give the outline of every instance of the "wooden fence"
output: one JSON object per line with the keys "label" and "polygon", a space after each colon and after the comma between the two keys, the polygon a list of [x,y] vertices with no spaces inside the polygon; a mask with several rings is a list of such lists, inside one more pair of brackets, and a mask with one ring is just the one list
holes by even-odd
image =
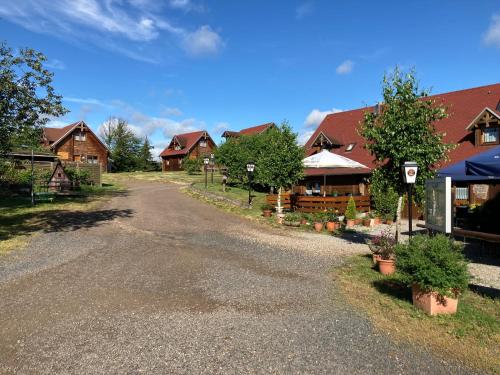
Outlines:
{"label": "wooden fence", "polygon": [[[289,210],[293,209],[297,211],[310,213],[313,212],[321,212],[330,210],[337,211],[342,215],[345,211],[350,197],[346,196],[332,197],[306,196],[298,195],[283,194],[281,198],[281,202],[284,209]],[[358,212],[369,212],[371,207],[371,196],[353,196],[354,201]],[[276,207],[277,195],[267,195],[266,198],[267,203]]]}
{"label": "wooden fence", "polygon": [[102,183],[101,178],[101,168],[99,164],[95,164],[76,162],[68,161],[64,161],[62,162],[64,167],[70,167],[78,169],[87,170],[89,173],[89,179],[93,185],[100,186],[101,186]]}

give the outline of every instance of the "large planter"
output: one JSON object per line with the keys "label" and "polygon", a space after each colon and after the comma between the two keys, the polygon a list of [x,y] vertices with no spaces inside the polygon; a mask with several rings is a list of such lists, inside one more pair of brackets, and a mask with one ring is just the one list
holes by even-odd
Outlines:
{"label": "large planter", "polygon": [[336,222],[327,222],[326,225],[326,227],[329,232],[333,232],[338,229],[338,223]]}
{"label": "large planter", "polygon": [[321,232],[323,230],[324,224],[321,222],[315,222],[314,225],[314,227],[317,232]]}
{"label": "large planter", "polygon": [[386,259],[388,260],[383,259],[379,259],[378,262],[379,271],[383,274],[386,275],[390,275],[394,273],[395,273],[396,269],[395,260],[393,259]]}
{"label": "large planter", "polygon": [[298,227],[300,226],[300,222],[298,221],[284,221],[284,224],[287,226]]}
{"label": "large planter", "polygon": [[271,217],[272,215],[272,210],[263,210],[263,214],[262,212],[263,217]]}
{"label": "large planter", "polygon": [[458,303],[458,299],[449,297],[441,296],[436,292],[426,292],[422,291],[418,285],[412,285],[412,295],[413,305],[430,315],[443,314],[455,314],[457,310]]}
{"label": "large planter", "polygon": [[355,226],[355,220],[351,219],[347,219],[346,222],[346,226],[347,228],[351,228]]}

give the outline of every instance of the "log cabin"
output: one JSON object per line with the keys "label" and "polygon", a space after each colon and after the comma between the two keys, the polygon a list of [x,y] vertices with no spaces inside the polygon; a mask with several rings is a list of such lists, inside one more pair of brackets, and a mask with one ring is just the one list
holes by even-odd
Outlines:
{"label": "log cabin", "polygon": [[174,135],[168,146],[164,149],[160,155],[162,162],[162,171],[178,171],[183,170],[182,163],[184,158],[194,159],[205,156],[209,156],[216,148],[216,144],[206,130],[194,132]]}
{"label": "log cabin", "polygon": [[251,135],[255,135],[263,133],[269,129],[269,128],[277,126],[272,122],[268,122],[270,123],[267,123],[243,129],[239,131],[228,131],[230,130],[225,131],[222,135],[222,137],[227,139],[230,138],[235,138],[239,137],[243,135],[247,136]]}
{"label": "log cabin", "polygon": [[[326,189],[326,195],[365,195],[369,193],[368,179],[375,165],[373,158],[364,147],[365,142],[358,132],[364,113],[368,111],[378,113],[383,108],[382,104],[327,115],[306,143],[305,147],[307,156],[315,154],[323,149],[327,149],[333,152],[368,166],[366,169],[350,169],[346,168],[330,169],[305,169],[306,178],[293,189],[296,194],[305,194],[307,190],[317,188],[320,195]],[[449,159],[443,162],[438,168],[442,168],[487,150],[500,144],[500,83],[435,95],[427,97],[447,108],[448,117],[436,122],[436,130],[444,135],[444,142],[457,145],[448,155]],[[484,186],[480,189],[468,188],[467,191],[484,191]],[[323,187],[323,177],[326,173],[327,178],[325,187]],[[476,197],[466,197],[467,200],[477,201]]]}
{"label": "log cabin", "polygon": [[109,151],[105,144],[100,140],[85,122],[81,121],[60,128],[45,127],[43,133],[42,144],[48,149],[57,155],[61,161],[65,161],[78,162],[90,164],[96,164],[100,165],[101,171],[107,172]]}

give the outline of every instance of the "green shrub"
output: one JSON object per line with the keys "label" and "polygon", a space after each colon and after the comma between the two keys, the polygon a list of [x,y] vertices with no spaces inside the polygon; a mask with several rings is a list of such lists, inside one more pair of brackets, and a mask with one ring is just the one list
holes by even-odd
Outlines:
{"label": "green shrub", "polygon": [[292,212],[288,212],[290,213],[285,214],[284,220],[287,222],[298,222],[301,220],[302,216],[300,213]]}
{"label": "green shrub", "polygon": [[186,157],[185,159],[184,157],[182,164],[183,168],[187,173],[189,175],[193,175],[200,172],[203,164],[203,160],[199,158],[191,159]]}
{"label": "green shrub", "polygon": [[330,222],[337,222],[338,220],[338,216],[334,211],[330,210],[331,211],[327,211],[324,215],[325,221]]}
{"label": "green shrub", "polygon": [[322,223],[324,223],[326,219],[325,214],[324,212],[317,212],[312,214],[312,221]]}
{"label": "green shrub", "polygon": [[356,209],[356,205],[353,197],[351,196],[349,199],[346,210],[345,215],[345,216],[348,220],[352,220],[356,219],[357,213]]}
{"label": "green shrub", "polygon": [[312,222],[314,219],[313,214],[309,213],[301,213],[301,219],[303,219],[307,221],[308,222]]}
{"label": "green shrub", "polygon": [[462,245],[455,242],[442,234],[432,237],[425,235],[418,235],[413,237],[408,243],[402,244],[398,244],[395,249],[397,267],[401,280],[410,286],[416,283],[423,291],[433,291],[438,293],[443,296],[450,296],[455,297],[464,291],[468,287],[469,276],[467,268],[467,263],[462,253]]}
{"label": "green shrub", "polygon": [[72,183],[79,183],[82,185],[88,185],[91,183],[90,178],[90,171],[86,169],[80,168],[71,167],[67,166],[64,170],[69,179]]}

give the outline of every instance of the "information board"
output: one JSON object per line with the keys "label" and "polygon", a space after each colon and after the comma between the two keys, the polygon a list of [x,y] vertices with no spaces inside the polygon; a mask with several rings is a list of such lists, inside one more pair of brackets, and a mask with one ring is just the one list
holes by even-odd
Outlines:
{"label": "information board", "polygon": [[443,177],[430,180],[426,180],[425,187],[425,217],[426,227],[433,230],[446,233],[451,233],[452,229],[452,221],[453,215],[451,187],[451,177]]}

